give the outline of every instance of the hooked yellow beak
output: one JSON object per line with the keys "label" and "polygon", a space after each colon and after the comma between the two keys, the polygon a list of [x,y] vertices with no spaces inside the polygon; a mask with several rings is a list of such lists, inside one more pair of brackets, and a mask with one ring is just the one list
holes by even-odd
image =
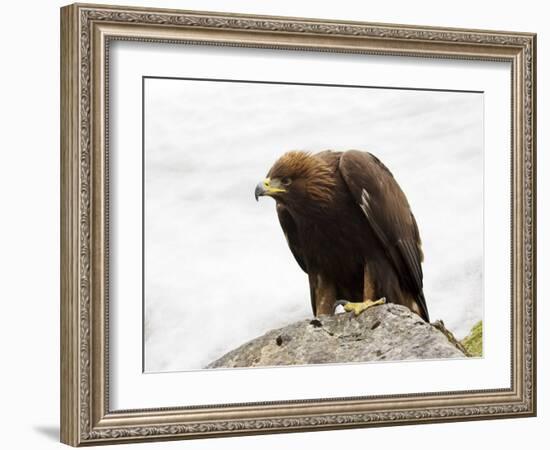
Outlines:
{"label": "hooked yellow beak", "polygon": [[274,194],[286,192],[285,188],[282,188],[278,180],[271,180],[270,178],[266,178],[257,185],[254,193],[256,202],[260,196],[271,196]]}

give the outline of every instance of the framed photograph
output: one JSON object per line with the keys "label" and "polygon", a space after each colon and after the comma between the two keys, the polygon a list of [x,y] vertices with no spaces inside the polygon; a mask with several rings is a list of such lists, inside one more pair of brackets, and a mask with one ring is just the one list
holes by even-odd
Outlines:
{"label": "framed photograph", "polygon": [[536,204],[536,36],[531,33],[441,28],[234,14],[75,4],[61,8],[61,441],[69,445],[83,445],[532,416],[536,414],[536,311],[535,306]]}

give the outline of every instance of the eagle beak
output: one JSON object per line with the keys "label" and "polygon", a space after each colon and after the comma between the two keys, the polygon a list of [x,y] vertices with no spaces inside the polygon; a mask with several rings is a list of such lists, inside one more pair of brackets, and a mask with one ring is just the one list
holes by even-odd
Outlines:
{"label": "eagle beak", "polygon": [[267,189],[266,191],[265,183],[267,180],[267,179],[262,182],[258,183],[255,189],[254,193],[256,201],[258,201],[259,197],[262,196],[266,195]]}
{"label": "eagle beak", "polygon": [[260,196],[267,196],[265,195],[271,196],[278,193],[286,192],[286,190],[280,187],[276,179],[272,182],[271,178],[266,178],[256,186],[254,193],[257,202]]}

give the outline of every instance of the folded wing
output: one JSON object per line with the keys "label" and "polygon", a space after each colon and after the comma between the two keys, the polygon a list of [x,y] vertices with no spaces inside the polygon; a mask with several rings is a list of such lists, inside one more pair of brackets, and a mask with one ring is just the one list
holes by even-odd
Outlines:
{"label": "folded wing", "polygon": [[363,212],[372,230],[382,245],[398,276],[402,286],[414,296],[426,320],[429,321],[428,311],[423,293],[423,276],[421,264],[423,257],[418,227],[407,200],[404,194],[391,173],[376,157],[369,153],[358,151],[348,151],[341,156],[339,166],[340,171],[354,199]]}

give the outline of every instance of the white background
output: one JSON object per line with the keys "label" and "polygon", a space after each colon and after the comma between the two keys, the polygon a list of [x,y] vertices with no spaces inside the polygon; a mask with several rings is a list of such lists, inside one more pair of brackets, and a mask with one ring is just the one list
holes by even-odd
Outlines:
{"label": "white background", "polygon": [[[273,199],[255,202],[251,190],[283,152],[293,149],[315,150],[359,148],[373,152],[391,171],[406,194],[420,230],[424,255],[424,292],[432,322],[439,319],[461,340],[483,316],[482,274],[483,256],[483,202],[495,202],[483,194],[484,95],[480,93],[448,92],[239,83],[161,79],[147,79],[145,85],[145,268],[144,367],[147,372],[200,369],[232,349],[270,330],[312,317],[307,276],[294,260],[280,228]],[[510,65],[489,62],[488,86],[496,91],[487,101],[503,99],[493,110],[502,116],[502,129],[509,130],[509,100],[498,92],[510,92]],[[509,213],[509,167],[501,164],[510,145],[501,134],[502,144],[487,145],[496,158],[493,165],[485,159],[485,168],[502,167],[502,192],[495,196],[504,214]],[[434,60],[430,69],[433,77],[454,88],[456,79],[465,82],[459,74],[449,80],[436,71],[436,63],[455,62]],[[503,227],[504,241],[498,241],[505,275],[510,273],[509,250],[500,243],[510,241]],[[315,66],[309,70],[297,69],[295,56],[291,77],[329,72]],[[129,157],[141,161],[140,148],[121,144]],[[385,71],[407,74],[403,82],[411,83],[408,70],[398,70],[393,66]],[[120,105],[112,123],[129,115]],[[495,81],[496,66],[501,66],[502,89]],[[341,67],[335,71],[345,77],[355,69]],[[383,70],[363,67],[364,73],[379,73]],[[189,65],[187,58],[167,57],[169,65],[179,58]],[[478,70],[471,76],[481,89]],[[132,197],[141,196],[141,189],[131,191]],[[133,215],[123,219],[132,226]],[[111,147],[111,156],[119,152],[119,148]],[[116,166],[127,170],[128,164],[120,163]],[[111,49],[111,61],[119,56]],[[377,57],[382,65],[389,58]],[[131,247],[140,247],[141,237]],[[422,75],[422,83],[432,84]],[[135,110],[132,100],[128,109]]]}
{"label": "white background", "polygon": [[[59,43],[58,2],[27,2],[26,6],[4,6],[5,21],[2,28],[3,69],[0,75],[2,91],[2,159],[0,176],[3,210],[0,247],[2,256],[1,298],[4,304],[1,332],[2,352],[1,392],[4,426],[4,448],[57,448],[59,360],[58,344],[59,250],[59,172],[58,127]],[[257,13],[464,27],[539,31],[539,149],[547,146],[542,125],[548,121],[548,91],[542,80],[550,76],[548,63],[540,56],[548,52],[543,27],[549,19],[540,2],[463,2],[451,5],[437,2],[389,2],[364,4],[350,1],[316,3],[283,1],[256,2],[248,1],[186,1],[140,2],[136,0],[134,5],[250,12]],[[547,413],[548,391],[544,380],[548,365],[544,358],[548,330],[539,326],[539,418],[510,420],[269,436],[186,442],[143,444],[147,448],[258,448],[303,447],[332,448],[343,443],[390,447],[417,442],[424,448],[459,448],[489,445],[500,448],[516,448],[528,445],[532,448],[542,448],[537,439],[547,434],[550,423]],[[545,261],[539,257],[539,322],[543,323],[548,311],[544,301],[548,283],[544,281]],[[543,202],[539,201],[539,256],[550,250],[543,230],[548,228],[548,214]],[[548,158],[542,150],[539,159],[539,172],[544,174],[548,166]],[[547,178],[540,177],[539,200],[549,188]]]}

